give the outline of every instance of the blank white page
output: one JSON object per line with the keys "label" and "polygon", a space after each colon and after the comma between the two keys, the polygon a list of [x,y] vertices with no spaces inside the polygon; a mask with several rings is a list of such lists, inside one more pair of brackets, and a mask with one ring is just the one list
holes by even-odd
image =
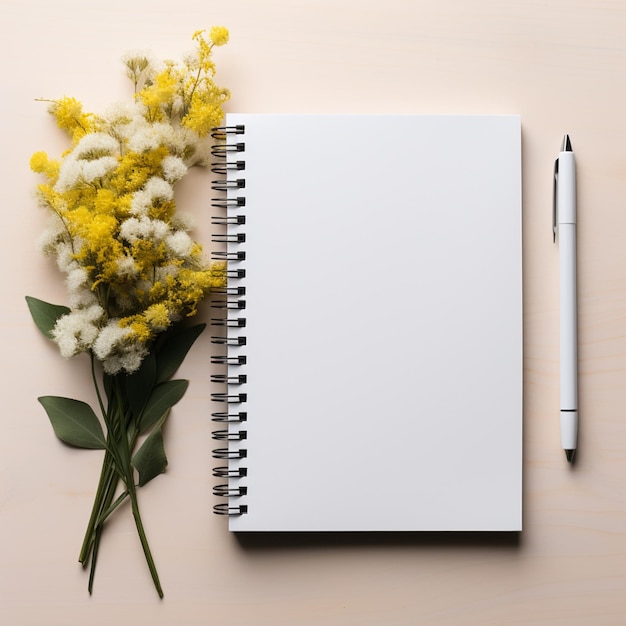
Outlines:
{"label": "blank white page", "polygon": [[231,348],[231,354],[246,354],[247,365],[229,367],[229,375],[246,374],[247,382],[235,390],[246,394],[246,439],[229,445],[246,449],[246,458],[229,462],[232,468],[246,467],[248,476],[230,480],[231,487],[245,486],[248,494],[232,499],[231,504],[245,505],[247,513],[228,519],[232,531],[521,531],[522,503],[522,267],[521,244],[521,134],[519,116],[228,115],[227,125],[245,124],[245,133],[230,140],[245,143],[245,151],[230,157],[246,161],[246,169],[230,177],[245,177],[246,188],[228,193],[245,198],[246,224],[230,230],[245,232],[246,278],[230,284],[245,287],[245,329],[230,329],[231,336],[246,335],[246,346]]}

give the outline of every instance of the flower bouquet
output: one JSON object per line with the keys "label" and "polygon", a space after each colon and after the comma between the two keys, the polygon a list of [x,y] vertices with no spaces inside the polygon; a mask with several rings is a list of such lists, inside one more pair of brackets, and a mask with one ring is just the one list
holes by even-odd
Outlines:
{"label": "flower bouquet", "polygon": [[89,404],[73,399],[46,395],[39,398],[59,439],[74,447],[104,450],[101,474],[79,558],[84,567],[90,567],[88,588],[91,594],[104,523],[122,504],[128,500],[157,594],[164,596],[140,515],[137,490],[164,471],[167,464],[162,429],[172,406],[183,397],[189,381],[171,379],[205,325],[188,326],[180,323],[197,313],[198,303],[214,289],[225,286],[225,265],[206,260],[201,245],[190,237],[191,220],[175,209],[174,186],[193,165],[207,166],[210,153],[210,129],[220,124],[229,92],[214,83],[213,49],[228,42],[228,29],[214,26],[206,37],[204,30],[194,33],[195,53],[180,63],[157,63],[144,53],[132,53],[123,60],[135,90],[134,102],[113,106],[101,116],[84,112],[80,101],[67,97],[50,102],[50,113],[71,138],[71,147],[58,161],[39,151],[31,159],[31,169],[46,178],[37,191],[40,204],[48,210],[51,222],[41,241],[43,252],[54,257],[67,282],[69,306],[59,306],[27,296],[30,312],[37,327],[56,344],[65,358],[85,352],[89,357],[100,419]]}

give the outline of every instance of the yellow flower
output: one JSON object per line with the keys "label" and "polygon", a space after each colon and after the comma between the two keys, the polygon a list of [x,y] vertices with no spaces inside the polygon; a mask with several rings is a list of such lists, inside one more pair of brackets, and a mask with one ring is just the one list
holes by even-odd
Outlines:
{"label": "yellow flower", "polygon": [[162,303],[156,303],[147,308],[144,314],[145,319],[149,327],[151,327],[154,331],[159,332],[163,331],[169,327],[171,323],[168,308]]}
{"label": "yellow flower", "polygon": [[214,287],[219,288],[225,287],[227,282],[226,272],[227,270],[227,263],[224,261],[217,261],[212,264],[211,269],[212,275],[215,282]]}
{"label": "yellow flower", "polygon": [[223,26],[215,26],[211,28],[209,33],[209,37],[212,42],[215,46],[221,46],[226,44],[229,40],[229,32],[227,28]]}
{"label": "yellow flower", "polygon": [[66,213],[66,217],[70,231],[75,240],[82,242],[80,249],[75,251],[76,258],[92,271],[92,288],[108,278],[110,274],[117,266],[117,260],[123,253],[123,244],[117,239],[118,223],[113,216],[101,214],[95,214],[86,207],[80,207],[77,209]]}
{"label": "yellow flower", "polygon": [[68,132],[75,144],[85,135],[95,130],[95,115],[88,113],[84,113],[82,107],[82,103],[74,98],[68,97],[64,97],[59,100],[52,102],[49,111],[55,118],[58,126]]}
{"label": "yellow flower", "polygon": [[162,160],[168,155],[168,147],[162,146],[153,150],[141,153],[129,151],[124,154],[120,160],[118,166],[112,175],[109,183],[112,190],[120,195],[136,192],[144,186],[148,179],[160,173]]}
{"label": "yellow flower", "polygon": [[149,120],[153,122],[163,120],[165,116],[164,110],[172,106],[177,89],[177,80],[172,68],[168,68],[156,76],[154,82],[150,85],[145,87],[138,93],[138,97],[144,105],[148,108],[149,114]]}
{"label": "yellow flower", "polygon": [[153,219],[163,220],[164,221],[169,222],[173,216],[175,211],[176,206],[174,201],[170,200],[157,201],[157,202],[153,204],[149,211],[148,215]]}
{"label": "yellow flower", "polygon": [[30,167],[33,172],[44,174],[53,184],[58,177],[60,165],[59,161],[49,159],[47,152],[40,151],[33,154],[30,161]]}
{"label": "yellow flower", "polygon": [[129,327],[132,332],[132,338],[140,343],[145,344],[151,340],[153,336],[149,327],[145,320],[140,315],[136,315],[120,319],[119,324],[121,328]]}
{"label": "yellow flower", "polygon": [[132,194],[129,193],[121,195],[116,194],[112,189],[106,188],[96,189],[95,196],[93,200],[93,208],[96,213],[104,213],[112,215],[119,219],[128,216],[130,209],[132,198]]}
{"label": "yellow flower", "polygon": [[197,92],[193,96],[189,111],[182,121],[182,125],[196,132],[200,137],[204,137],[216,126],[218,126],[223,116],[222,110],[219,104],[215,104],[213,99],[205,97],[205,95]]}

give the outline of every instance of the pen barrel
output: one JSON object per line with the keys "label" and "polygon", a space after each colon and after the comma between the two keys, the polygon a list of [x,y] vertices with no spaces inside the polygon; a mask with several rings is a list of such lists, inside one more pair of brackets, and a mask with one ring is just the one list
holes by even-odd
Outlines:
{"label": "pen barrel", "polygon": [[576,224],[560,224],[559,229],[560,285],[560,400],[561,410],[578,410],[578,388],[577,381],[578,377],[577,334],[576,237]]}
{"label": "pen barrel", "polygon": [[573,411],[578,409],[577,322],[577,244],[576,223],[577,219],[576,202],[576,178],[574,154],[569,151],[559,153],[557,188],[557,211],[559,246],[560,290],[560,409]]}

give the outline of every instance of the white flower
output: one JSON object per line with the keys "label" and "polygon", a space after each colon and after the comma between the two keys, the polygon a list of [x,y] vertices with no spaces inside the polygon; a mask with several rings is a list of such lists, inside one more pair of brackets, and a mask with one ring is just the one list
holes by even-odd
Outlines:
{"label": "white flower", "polygon": [[100,330],[92,348],[98,359],[102,361],[105,372],[113,375],[123,371],[131,373],[137,370],[148,351],[145,345],[137,341],[132,341],[132,330],[127,327],[120,327],[118,319],[111,319],[104,328]]}
{"label": "white flower", "polygon": [[160,144],[160,137],[151,126],[145,128],[137,129],[128,140],[128,148],[135,152],[144,152],[156,149]]}
{"label": "white flower", "polygon": [[[147,348],[143,345],[135,342],[129,346],[127,350],[119,357],[119,362],[123,370],[128,373],[132,373],[138,370],[143,360],[148,353]],[[105,361],[104,367],[107,368],[107,362]]]}
{"label": "white flower", "polygon": [[134,215],[141,215],[146,214],[152,205],[152,200],[150,196],[144,189],[138,191],[133,194],[131,202],[130,213]]}
{"label": "white flower", "polygon": [[140,238],[144,237],[145,233],[141,225],[140,219],[134,218],[129,218],[124,221],[120,228],[120,237],[130,243],[135,243]]}
{"label": "white flower", "polygon": [[107,374],[114,375],[122,371],[128,373],[132,373],[138,370],[142,361],[148,353],[147,349],[141,347],[133,344],[127,351],[121,354],[115,354],[103,360],[103,369]]}
{"label": "white flower", "polygon": [[81,164],[74,154],[69,154],[64,159],[59,172],[59,176],[55,185],[54,189],[59,192],[63,192],[74,186],[81,174]]}
{"label": "white flower", "polygon": [[138,272],[137,267],[135,261],[132,257],[123,257],[117,260],[117,272],[118,276],[129,279],[132,279],[136,277]]}
{"label": "white flower", "polygon": [[55,191],[62,193],[74,187],[79,182],[86,183],[90,183],[99,178],[101,178],[117,167],[118,163],[117,159],[112,156],[105,156],[91,160],[87,160],[77,159],[74,154],[70,154],[64,160],[61,166],[58,179],[54,187]]}
{"label": "white flower", "polygon": [[71,309],[77,309],[91,306],[99,303],[97,296],[89,287],[84,287],[70,292],[68,296],[69,299],[68,304]]}
{"label": "white flower", "polygon": [[174,127],[167,125],[161,125],[164,127],[158,130],[161,136],[162,145],[166,146],[171,155],[181,157],[185,154],[185,162],[188,167],[205,161],[210,155],[210,151],[211,147],[208,142],[202,141],[198,135],[193,131],[183,127]]}
{"label": "white flower", "polygon": [[99,321],[103,317],[105,313],[104,309],[99,305],[93,305],[86,308],[81,311],[81,312],[88,321],[93,322]]}
{"label": "white flower", "polygon": [[121,345],[124,340],[131,332],[131,328],[123,328],[119,326],[118,320],[114,318],[110,320],[105,327],[101,329],[92,347],[93,350],[98,359],[102,361],[110,357],[115,351],[120,349]]}
{"label": "white flower", "polygon": [[170,228],[168,224],[160,220],[151,220],[151,238],[157,241],[163,241],[170,232]]}
{"label": "white flower", "polygon": [[134,120],[133,128],[133,132],[127,136],[128,148],[135,152],[143,152],[156,149],[160,146],[167,146],[171,144],[175,135],[172,128],[169,124],[157,123],[148,124],[143,116],[138,120]]}
{"label": "white flower", "polygon": [[58,346],[63,357],[70,357],[78,353],[88,350],[98,335],[99,331],[98,323],[104,315],[104,310],[97,303],[87,308],[76,310],[60,317],[57,321],[52,331],[52,335]]}
{"label": "white flower", "polygon": [[37,246],[44,254],[55,254],[60,244],[62,237],[67,234],[63,223],[57,214],[52,214],[47,227],[42,233],[38,239]]}
{"label": "white flower", "polygon": [[172,185],[162,178],[156,177],[152,177],[146,183],[142,189],[134,193],[131,202],[130,212],[134,215],[145,215],[156,201],[168,201],[173,199],[174,193]]}
{"label": "white flower", "polygon": [[81,162],[81,172],[80,179],[86,183],[90,183],[105,176],[117,167],[119,161],[114,157],[110,156],[106,156],[94,160]]}
{"label": "white flower", "polygon": [[57,260],[57,266],[61,272],[68,273],[75,269],[80,268],[79,263],[73,258],[74,252],[70,243],[62,242],[56,246]]}
{"label": "white flower", "polygon": [[87,272],[84,268],[80,267],[76,267],[69,272],[66,279],[69,290],[72,292],[76,291],[82,288],[87,284],[89,277]]}
{"label": "white flower", "polygon": [[186,173],[188,169],[184,162],[181,158],[174,156],[168,156],[163,159],[162,164],[165,179],[169,182],[173,183],[182,178]]}
{"label": "white flower", "polygon": [[[143,112],[144,106],[139,103],[135,103],[126,110],[127,114],[120,108],[117,112],[118,117],[112,119],[110,123],[114,129],[115,135],[127,141],[133,137],[139,131],[149,126],[149,124],[143,116]],[[115,109],[111,115],[116,114]]]}
{"label": "white flower", "polygon": [[108,134],[100,132],[86,134],[77,144],[73,151],[73,156],[80,160],[90,160],[104,156],[109,156],[118,154],[119,150],[119,143],[115,138]]}
{"label": "white flower", "polygon": [[185,231],[176,231],[176,232],[166,237],[165,242],[168,247],[176,256],[185,258],[189,256],[193,247],[194,243],[191,237]]}
{"label": "white flower", "polygon": [[162,241],[168,235],[170,228],[167,223],[160,220],[153,220],[143,215],[141,218],[129,218],[125,220],[120,229],[120,237],[132,244],[141,239],[151,239],[157,241]]}
{"label": "white flower", "polygon": [[170,200],[173,198],[174,192],[172,185],[162,178],[155,177],[151,177],[146,183],[144,187],[145,192],[148,193],[153,200]]}
{"label": "white flower", "polygon": [[113,125],[126,124],[130,123],[137,114],[138,116],[137,103],[115,102],[108,105],[104,112],[103,117],[108,123]]}

